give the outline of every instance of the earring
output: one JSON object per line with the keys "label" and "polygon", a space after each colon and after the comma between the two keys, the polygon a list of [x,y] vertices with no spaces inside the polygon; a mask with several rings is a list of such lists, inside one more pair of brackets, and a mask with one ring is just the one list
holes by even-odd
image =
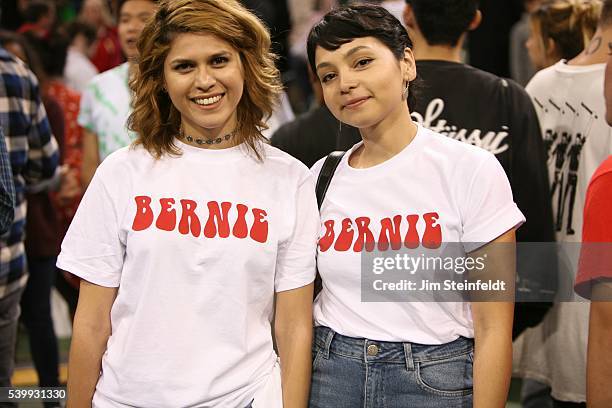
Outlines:
{"label": "earring", "polygon": [[403,100],[407,100],[409,92],[409,82],[407,82],[405,87],[402,93],[402,98]]}

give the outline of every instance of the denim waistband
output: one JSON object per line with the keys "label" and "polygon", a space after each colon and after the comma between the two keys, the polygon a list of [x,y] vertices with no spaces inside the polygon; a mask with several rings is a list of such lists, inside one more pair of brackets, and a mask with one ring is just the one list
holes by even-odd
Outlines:
{"label": "denim waistband", "polygon": [[439,345],[428,345],[406,342],[391,342],[371,340],[363,338],[355,338],[341,335],[324,326],[319,326],[315,328],[314,344],[323,351],[323,358],[329,358],[330,353],[336,354],[370,363],[377,362],[397,363],[406,364],[409,369],[414,369],[414,363],[438,360],[473,352],[474,344],[473,339],[460,337],[451,342]]}

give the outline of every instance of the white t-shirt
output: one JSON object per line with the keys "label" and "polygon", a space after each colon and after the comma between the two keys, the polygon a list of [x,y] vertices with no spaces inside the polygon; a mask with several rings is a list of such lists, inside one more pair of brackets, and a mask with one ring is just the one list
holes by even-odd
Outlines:
{"label": "white t-shirt", "polygon": [[[557,227],[556,236],[557,242],[581,242],[582,234],[584,203],[589,181],[597,168],[612,152],[612,129],[605,121],[606,106],[603,91],[604,87],[605,63],[582,66],[568,65],[564,60],[537,73],[525,88],[534,101],[548,153],[548,166],[554,219]],[[528,329],[515,341],[514,354],[514,373],[519,376],[540,381],[551,386],[553,397],[563,401],[586,402],[586,365],[589,312],[589,303],[577,302],[557,302],[538,326]],[[559,264],[566,270],[576,272],[580,253],[577,246],[562,246],[563,251],[558,258]],[[564,276],[559,280],[560,290],[566,289],[573,290],[575,276]]]}
{"label": "white t-shirt", "polygon": [[131,111],[132,96],[128,86],[129,63],[127,62],[112,69],[97,75],[87,86],[82,95],[78,121],[79,125],[96,134],[98,138],[100,161],[104,160],[108,155],[121,148],[129,145],[137,137],[134,132],[128,131],[126,123]]}
{"label": "white t-shirt", "polygon": [[[605,64],[582,66],[569,65],[563,60],[556,64],[537,73],[525,88],[534,102],[545,144],[548,148],[548,164],[551,187],[553,212],[555,221],[559,220],[556,237],[558,242],[581,242],[584,202],[589,181],[596,169],[612,152],[612,129],[605,121],[605,102],[603,94]],[[562,191],[561,200],[559,195]]]}
{"label": "white t-shirt", "polygon": [[64,71],[64,77],[68,86],[80,93],[84,92],[88,83],[98,74],[98,71],[94,64],[87,58],[87,56],[72,47],[70,47],[67,52],[66,63]]}
{"label": "white t-shirt", "polygon": [[[272,343],[271,326],[274,293],[305,286],[314,280],[316,241],[319,225],[313,178],[306,167],[285,153],[268,145],[262,145],[265,161],[259,162],[242,146],[221,150],[200,149],[175,141],[183,152],[181,157],[164,157],[157,161],[141,147],[124,148],[110,155],[100,166],[86,192],[62,245],[58,266],[98,285],[119,288],[111,313],[112,332],[102,362],[102,371],[94,397],[95,406],[184,407],[243,407],[267,389],[281,389],[270,383],[277,359]],[[277,391],[275,400],[253,406],[278,407],[283,399]]]}
{"label": "white t-shirt", "polygon": [[[417,229],[419,236],[423,237],[427,215],[435,213],[436,224],[441,228],[441,243],[488,243],[524,221],[524,217],[513,201],[511,189],[505,173],[496,158],[485,150],[453,140],[419,126],[416,136],[406,148],[391,159],[370,168],[358,169],[348,166],[348,158],[361,142],[351,148],[340,162],[328,190],[321,209],[322,231],[319,236],[324,237],[330,221],[334,222],[334,231],[337,239],[344,219],[350,219],[353,229],[357,231],[355,219],[359,217],[369,217],[369,227],[374,237],[378,237],[381,230],[380,220],[401,215],[400,234],[403,238],[409,229],[406,220],[409,215],[418,215]],[[319,247],[317,263],[323,282],[323,289],[315,301],[314,314],[316,325],[326,326],[343,335],[382,341],[397,341],[427,344],[441,344],[453,341],[460,336],[474,337],[470,304],[465,302],[361,302],[361,254],[352,247],[346,251],[338,251],[335,244],[324,251]],[[324,158],[313,166],[312,171],[318,177]]]}

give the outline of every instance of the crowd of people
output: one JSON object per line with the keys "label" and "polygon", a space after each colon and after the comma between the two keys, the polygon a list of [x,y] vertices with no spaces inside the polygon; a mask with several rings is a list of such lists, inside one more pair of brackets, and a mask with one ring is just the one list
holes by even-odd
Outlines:
{"label": "crowd of people", "polygon": [[[56,288],[68,304],[73,325],[67,386],[69,407],[205,407],[505,407],[511,376],[521,378],[521,404],[523,408],[612,407],[612,288],[612,0],[534,0],[499,2],[491,0],[300,1],[296,0],[19,0],[2,2],[0,40],[0,387],[11,386],[18,323],[26,328],[40,387],[60,387],[58,344],[51,315],[51,291]],[[425,297],[394,290],[372,293],[370,258],[425,252],[487,260],[485,269],[464,276],[472,282],[503,281],[505,290]],[[421,284],[434,282],[435,276],[423,266],[415,274]]]}

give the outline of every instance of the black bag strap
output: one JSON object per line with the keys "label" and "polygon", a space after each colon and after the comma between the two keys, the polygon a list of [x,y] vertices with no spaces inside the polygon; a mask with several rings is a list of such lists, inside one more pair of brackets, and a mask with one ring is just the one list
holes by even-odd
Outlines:
{"label": "black bag strap", "polygon": [[334,151],[329,154],[326,158],[324,162],[318,177],[316,185],[316,194],[319,210],[321,207],[324,199],[328,188],[334,175],[336,169],[341,160],[345,153],[344,151]]}
{"label": "black bag strap", "polygon": [[[319,209],[321,208],[323,201],[336,169],[345,153],[344,151],[334,151],[327,156],[324,162],[318,177],[316,185],[316,196]],[[314,289],[313,300],[322,289],[322,281],[317,269],[316,277],[314,283]]]}

